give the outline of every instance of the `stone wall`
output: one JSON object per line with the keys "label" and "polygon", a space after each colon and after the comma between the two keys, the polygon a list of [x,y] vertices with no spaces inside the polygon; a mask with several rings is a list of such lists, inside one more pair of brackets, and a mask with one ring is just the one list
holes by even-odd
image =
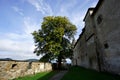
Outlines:
{"label": "stone wall", "polygon": [[[96,33],[97,31],[96,35],[99,41],[101,51],[100,49],[99,52],[102,57],[101,60],[102,58],[102,65],[101,67],[103,71],[108,71],[114,73],[120,74],[120,2],[119,0],[115,1],[116,0],[112,0],[106,1],[108,0],[103,0],[101,4],[98,8],[98,9],[94,14],[93,18],[94,20],[94,24],[96,28]],[[114,3],[114,7],[113,5]]]}
{"label": "stone wall", "polygon": [[[84,19],[85,23],[85,25],[84,29],[81,34],[74,47],[74,49],[73,60],[77,60],[75,61],[77,62],[73,61],[74,62],[77,63],[78,66],[82,66],[88,68],[94,69],[100,71],[105,71],[113,73],[118,74],[120,75],[120,0],[114,1],[116,0],[109,0],[109,2],[106,0],[99,0],[99,1],[96,7],[94,8],[89,8]],[[115,4],[114,6],[112,5]],[[78,60],[78,56],[79,58]]]}
{"label": "stone wall", "polygon": [[98,70],[97,58],[96,51],[95,35],[93,24],[94,23],[92,19],[92,16],[91,16],[94,11],[94,8],[89,8],[88,12],[87,13],[85,19],[84,17],[85,27],[84,35],[85,33],[84,37],[85,35],[86,49],[86,55],[88,63],[87,62],[88,66],[87,64],[88,68],[90,68]]}
{"label": "stone wall", "polygon": [[6,80],[15,78],[20,77],[27,75],[34,74],[39,72],[48,71],[52,70],[52,67],[50,63],[46,63],[36,62],[27,62],[13,61],[0,61],[0,80]]}
{"label": "stone wall", "polygon": [[[88,67],[86,66],[88,62],[87,62],[86,58],[87,60],[86,53],[86,45],[84,33],[83,31],[81,36],[80,34],[80,37],[77,42],[77,44],[75,44],[75,46],[73,50],[74,53],[73,57],[73,61],[72,65],[79,65],[84,67]],[[83,30],[84,32],[84,29]],[[81,55],[81,53],[82,53],[82,54]],[[83,57],[84,57],[84,58],[83,59]]]}

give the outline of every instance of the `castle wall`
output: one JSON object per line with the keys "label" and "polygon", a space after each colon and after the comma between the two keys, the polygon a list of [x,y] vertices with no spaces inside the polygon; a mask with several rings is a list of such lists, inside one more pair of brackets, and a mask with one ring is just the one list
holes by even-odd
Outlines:
{"label": "castle wall", "polygon": [[85,67],[88,67],[88,60],[86,59],[88,59],[86,55],[87,55],[86,52],[86,46],[85,37],[84,28],[81,36],[80,34],[80,37],[76,45],[73,50],[74,53],[73,58],[73,65],[77,65]]}
{"label": "castle wall", "polygon": [[[80,62],[76,65],[81,66],[88,68],[94,69],[100,71],[105,71],[113,73],[118,74],[120,75],[120,4],[119,6],[120,2],[119,0],[115,1],[116,0],[108,0],[110,1],[104,0],[100,0],[96,7],[93,9],[94,8],[89,8],[87,13],[84,19],[85,23],[85,27],[78,40],[74,48],[74,52],[77,52],[74,57],[74,59],[77,59],[77,63],[78,62]],[[80,57],[78,56],[81,56],[79,60],[76,58]],[[113,5],[114,3],[114,7]]]}
{"label": "castle wall", "polygon": [[79,43],[80,45],[80,40],[77,45],[76,43],[76,47],[74,49],[74,54],[72,62],[73,60],[72,64],[73,63],[72,65],[79,65],[81,61],[79,57],[80,57],[80,53],[79,55],[80,51],[81,50],[76,48],[80,47]]}
{"label": "castle wall", "polygon": [[[119,6],[120,2],[119,0],[115,1],[116,0],[110,0],[108,1],[104,0],[102,4],[96,12],[94,16],[94,22],[97,32],[97,38],[98,38],[101,45],[101,50],[103,50],[98,52],[102,55],[103,59],[103,70],[111,72],[120,74],[120,4]],[[99,20],[99,15],[101,18],[101,20]]]}
{"label": "castle wall", "polygon": [[50,63],[46,63],[36,62],[26,62],[12,61],[0,61],[0,80],[6,80],[15,78],[20,77],[27,75],[34,74],[40,72],[52,70],[52,67]]}
{"label": "castle wall", "polygon": [[94,69],[98,70],[97,58],[96,51],[96,46],[95,37],[94,26],[93,25],[94,23],[91,14],[92,16],[93,11],[93,7],[92,9],[91,7],[86,15],[87,16],[84,21],[85,21],[85,34],[86,48],[86,55],[88,59],[88,65],[89,67],[88,68]]}

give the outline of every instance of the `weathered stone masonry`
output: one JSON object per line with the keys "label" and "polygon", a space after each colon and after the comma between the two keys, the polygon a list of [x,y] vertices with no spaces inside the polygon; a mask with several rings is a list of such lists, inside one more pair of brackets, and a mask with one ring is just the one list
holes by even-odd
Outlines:
{"label": "weathered stone masonry", "polygon": [[120,0],[99,0],[99,1],[96,7],[94,8],[89,8],[84,19],[85,25],[85,26],[80,36],[75,45],[74,50],[73,61],[73,65],[77,65],[82,66],[88,68],[94,69],[100,71],[107,71],[112,73],[119,74],[120,76]]}
{"label": "weathered stone masonry", "polygon": [[17,77],[21,77],[27,75],[34,74],[39,72],[48,71],[52,70],[52,67],[50,63],[46,63],[36,62],[27,62],[13,61],[0,61],[0,80],[5,80],[12,79]]}

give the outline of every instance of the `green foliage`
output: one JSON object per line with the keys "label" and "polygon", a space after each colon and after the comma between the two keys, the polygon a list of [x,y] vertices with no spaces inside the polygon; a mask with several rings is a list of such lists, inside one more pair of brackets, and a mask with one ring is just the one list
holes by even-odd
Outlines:
{"label": "green foliage", "polygon": [[65,52],[62,54],[69,53],[71,50],[71,45],[70,40],[72,40],[73,39],[76,32],[76,26],[71,23],[66,17],[56,16],[58,17],[50,16],[46,16],[48,17],[44,17],[41,27],[42,28],[37,31],[34,31],[32,34],[34,38],[36,48],[35,49],[34,53],[36,53],[38,55],[43,54],[47,54],[51,55],[52,52],[53,55],[52,56],[58,55],[62,52]]}
{"label": "green foliage", "polygon": [[46,54],[38,61],[43,62],[48,62],[51,56],[52,55]]}

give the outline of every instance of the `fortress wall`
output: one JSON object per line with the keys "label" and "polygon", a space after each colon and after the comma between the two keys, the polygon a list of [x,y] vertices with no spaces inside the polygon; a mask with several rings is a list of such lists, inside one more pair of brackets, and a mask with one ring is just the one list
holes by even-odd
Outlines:
{"label": "fortress wall", "polygon": [[20,77],[27,75],[34,74],[39,72],[48,71],[52,70],[52,67],[50,63],[35,62],[27,62],[13,61],[0,61],[0,80],[6,80],[15,78]]}

